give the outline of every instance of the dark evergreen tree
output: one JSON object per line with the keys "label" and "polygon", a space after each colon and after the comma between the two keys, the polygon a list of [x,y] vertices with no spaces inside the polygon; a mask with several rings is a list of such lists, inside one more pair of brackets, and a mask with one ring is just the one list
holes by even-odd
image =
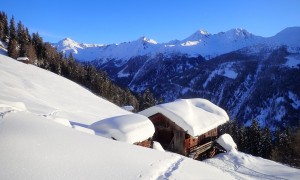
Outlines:
{"label": "dark evergreen tree", "polygon": [[12,17],[10,21],[9,32],[9,41],[13,40],[17,40],[17,33],[15,23],[14,17]]}
{"label": "dark evergreen tree", "polygon": [[262,130],[261,137],[261,148],[260,153],[259,155],[264,158],[270,159],[271,155],[272,147],[272,134],[270,130],[269,126],[266,125]]}
{"label": "dark evergreen tree", "polygon": [[156,101],[153,95],[149,89],[146,89],[143,94],[143,95],[140,94],[139,98],[138,96],[139,102],[139,109],[140,111],[148,108],[155,105],[156,103]]}
{"label": "dark evergreen tree", "polygon": [[17,59],[19,54],[18,50],[17,46],[18,48],[18,44],[16,40],[14,39],[13,39],[9,41],[8,46],[8,56],[13,57],[11,58]]}
{"label": "dark evergreen tree", "polygon": [[32,36],[32,44],[35,48],[36,53],[37,57],[37,59],[40,61],[37,63],[41,64],[43,53],[43,40],[39,35],[38,33],[33,33]]}
{"label": "dark evergreen tree", "polygon": [[26,31],[26,28],[25,30],[24,26],[21,21],[19,21],[17,27],[17,37],[20,49],[19,51],[19,55],[20,57],[24,57],[27,56],[27,51],[29,44],[29,38],[30,38]]}
{"label": "dark evergreen tree", "polygon": [[247,135],[249,136],[248,143],[248,149],[249,153],[253,155],[258,156],[260,155],[262,150],[261,141],[261,130],[259,125],[257,121],[258,120],[253,119],[248,131],[249,134]]}
{"label": "dark evergreen tree", "polygon": [[0,13],[0,40],[3,40],[4,34],[4,25],[3,21],[4,19],[4,15],[2,11]]}
{"label": "dark evergreen tree", "polygon": [[5,42],[7,43],[9,39],[9,32],[8,19],[6,13],[2,12],[0,12],[0,39]]}
{"label": "dark evergreen tree", "polygon": [[275,147],[272,151],[272,160],[273,160],[286,164],[291,164],[293,157],[294,152],[293,151],[293,146],[290,129],[286,128],[285,130],[280,130],[282,129],[277,128],[275,132]]}
{"label": "dark evergreen tree", "polygon": [[37,65],[37,59],[36,52],[34,47],[30,42],[26,49],[26,54],[29,59],[31,64],[33,64]]}

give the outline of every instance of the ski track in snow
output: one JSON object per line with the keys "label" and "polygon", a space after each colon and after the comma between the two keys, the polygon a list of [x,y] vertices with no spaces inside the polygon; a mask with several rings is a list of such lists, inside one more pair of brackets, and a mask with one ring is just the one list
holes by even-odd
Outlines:
{"label": "ski track in snow", "polygon": [[158,177],[157,179],[161,180],[165,179],[169,179],[167,178],[171,177],[172,173],[178,169],[181,163],[184,159],[182,156],[181,158],[172,163],[165,172],[165,173]]}

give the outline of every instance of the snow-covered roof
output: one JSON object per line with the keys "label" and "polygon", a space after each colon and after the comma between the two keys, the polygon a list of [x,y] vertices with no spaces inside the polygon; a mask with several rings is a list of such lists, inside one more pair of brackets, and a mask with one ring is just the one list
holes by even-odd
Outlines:
{"label": "snow-covered roof", "polygon": [[96,122],[91,125],[90,124],[90,129],[94,130],[96,134],[104,137],[111,138],[115,139],[119,141],[124,141],[130,143],[140,142],[152,137],[155,131],[154,125],[152,123],[148,118],[142,115],[136,114],[130,114],[128,115],[123,115],[109,118]]}
{"label": "snow-covered roof", "polygon": [[21,61],[24,60],[22,61],[29,60],[28,57],[18,57],[17,60],[19,61]]}
{"label": "snow-covered roof", "polygon": [[161,113],[182,128],[189,134],[193,136],[197,136],[207,132],[212,129],[224,123],[229,120],[227,113],[221,108],[207,100],[199,98],[193,99],[180,99],[173,102],[158,105],[147,109],[140,112],[139,113],[148,117],[158,113]]}

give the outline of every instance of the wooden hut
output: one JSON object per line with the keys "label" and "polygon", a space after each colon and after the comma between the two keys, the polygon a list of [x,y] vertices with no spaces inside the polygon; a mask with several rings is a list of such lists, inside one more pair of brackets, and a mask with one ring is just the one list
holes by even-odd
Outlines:
{"label": "wooden hut", "polygon": [[18,56],[17,61],[22,62],[26,64],[29,64],[29,58],[27,57],[19,57]]}
{"label": "wooden hut", "polygon": [[126,114],[128,115],[123,115],[109,118],[98,121],[90,125],[89,128],[94,130],[96,135],[102,136],[111,139],[119,141],[128,142],[128,143],[151,148],[153,143],[152,141],[152,137],[154,133],[155,129],[151,121],[146,117],[142,115],[138,114]]}
{"label": "wooden hut", "polygon": [[170,103],[162,104],[152,107],[140,112],[140,114],[147,116],[153,123],[155,128],[155,133],[152,140],[159,142],[165,150],[174,152],[197,159],[200,159],[205,156],[213,156],[215,152],[214,140],[217,138],[218,134],[217,127],[230,119],[224,110],[207,100],[197,98],[199,99],[182,99]]}

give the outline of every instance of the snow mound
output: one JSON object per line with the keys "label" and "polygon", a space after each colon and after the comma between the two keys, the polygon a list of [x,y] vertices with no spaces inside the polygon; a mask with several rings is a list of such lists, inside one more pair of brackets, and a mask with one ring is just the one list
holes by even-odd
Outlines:
{"label": "snow mound", "polygon": [[165,152],[163,151],[165,151],[159,142],[155,141],[153,141],[153,149],[161,151]]}
{"label": "snow mound", "polygon": [[153,135],[155,131],[154,126],[150,120],[146,117],[138,114],[131,114],[129,115],[125,115],[113,117],[96,122],[89,126],[92,129],[97,133],[95,134],[105,137],[114,139],[120,141],[124,141],[130,143],[134,143],[143,141],[153,136]]}
{"label": "snow mound", "polygon": [[233,141],[232,137],[228,134],[224,134],[220,136],[220,137],[215,141],[224,148],[227,152],[231,151],[235,151],[237,150],[237,146],[235,142]]}
{"label": "snow mound", "polygon": [[229,120],[227,113],[221,108],[207,100],[199,98],[193,99],[180,99],[173,102],[158,105],[147,109],[140,112],[139,113],[148,117],[149,117],[155,114],[160,113],[176,123],[179,126],[185,130],[189,134],[195,137],[202,134],[207,132],[212,129],[224,123]]}

